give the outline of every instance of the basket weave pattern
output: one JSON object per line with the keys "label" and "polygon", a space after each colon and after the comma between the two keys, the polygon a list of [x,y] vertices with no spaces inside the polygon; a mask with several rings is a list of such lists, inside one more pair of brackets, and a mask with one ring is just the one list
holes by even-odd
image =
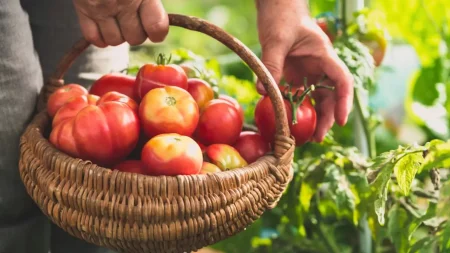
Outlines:
{"label": "basket weave pattern", "polygon": [[51,120],[44,109],[48,96],[56,89],[63,85],[63,76],[77,56],[90,44],[81,39],[62,60],[53,77],[49,79],[42,91],[38,108],[39,112],[28,126],[21,138],[19,167],[21,177],[29,194],[43,212],[57,225],[72,235],[91,243],[111,248],[120,252],[189,252],[220,241],[241,231],[261,216],[264,211],[275,206],[292,177],[291,165],[295,143],[290,135],[281,94],[269,73],[255,55],[241,43],[217,27],[200,19],[179,15],[169,14],[170,24],[196,31],[202,32],[220,41],[240,56],[263,82],[275,108],[277,119],[277,131],[274,152],[243,168],[206,175],[172,176],[154,177],[116,171],[100,167],[88,161],[73,158],[59,151],[45,139],[50,127]]}

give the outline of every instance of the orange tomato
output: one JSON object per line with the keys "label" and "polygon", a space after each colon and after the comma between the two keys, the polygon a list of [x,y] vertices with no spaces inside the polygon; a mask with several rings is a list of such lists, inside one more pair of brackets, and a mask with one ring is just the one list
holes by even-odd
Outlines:
{"label": "orange tomato", "polygon": [[192,138],[174,133],[164,134],[155,136],[146,143],[142,151],[141,159],[146,169],[147,174],[152,175],[165,175],[169,176],[182,175],[198,174],[202,166],[203,160],[203,155],[199,146]]}
{"label": "orange tomato", "polygon": [[182,135],[191,136],[193,132],[194,132],[199,120],[199,111],[197,103],[187,91],[178,87],[170,86],[165,86],[167,87],[154,89],[147,93],[141,102],[139,108],[139,115],[142,122],[142,127],[145,134],[150,137],[165,133],[176,133]]}

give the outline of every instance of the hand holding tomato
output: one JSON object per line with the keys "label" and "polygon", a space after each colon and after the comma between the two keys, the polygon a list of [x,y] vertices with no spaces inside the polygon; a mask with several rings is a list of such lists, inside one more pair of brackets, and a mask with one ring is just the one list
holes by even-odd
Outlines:
{"label": "hand holding tomato", "polygon": [[[327,90],[322,90],[315,92],[314,96],[316,103],[317,117],[317,127],[312,139],[316,141],[322,141],[326,133],[332,126],[335,121],[340,125],[345,125],[351,109],[353,97],[353,78],[349,70],[339,58],[327,36],[309,15],[307,4],[305,0],[280,0],[278,1],[260,1],[257,6],[258,12],[258,25],[259,37],[262,49],[262,60],[272,75],[276,83],[279,83],[283,76],[287,83],[298,86],[303,85],[305,76],[310,84],[317,84],[325,75],[327,78],[323,85],[333,85],[336,89],[334,93]],[[262,84],[258,82],[258,92],[265,94]]]}

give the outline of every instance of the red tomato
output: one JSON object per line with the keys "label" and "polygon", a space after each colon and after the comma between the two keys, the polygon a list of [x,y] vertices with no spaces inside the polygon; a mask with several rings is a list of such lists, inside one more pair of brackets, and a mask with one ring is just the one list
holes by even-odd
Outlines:
{"label": "red tomato", "polygon": [[206,146],[199,142],[197,142],[197,143],[201,149],[203,153],[206,152],[207,146]]}
{"label": "red tomato", "polygon": [[223,144],[214,144],[209,146],[206,150],[206,154],[209,160],[223,171],[225,170],[229,170],[243,167],[247,165],[247,163],[244,159],[235,148],[229,145]]}
{"label": "red tomato", "polygon": [[137,98],[141,99],[151,90],[157,88],[161,88],[167,86],[176,86],[186,90],[188,86],[187,81],[187,76],[183,69],[180,66],[172,64],[167,65],[151,64],[146,64],[141,67],[137,75],[136,79],[135,90],[135,94]]}
{"label": "red tomato", "polygon": [[80,111],[84,108],[89,105],[96,105],[99,99],[99,97],[98,96],[89,94],[71,98],[58,110],[53,119],[52,123],[52,127],[54,127],[58,124],[68,119],[75,117],[78,113]]}
{"label": "red tomato", "polygon": [[200,117],[195,135],[198,140],[205,145],[218,144],[226,144],[233,145],[238,138],[243,126],[243,122],[241,116],[234,106],[227,102],[219,99],[214,99],[207,103]]}
{"label": "red tomato", "polygon": [[[316,112],[308,96],[299,107],[298,105],[296,116],[297,120],[297,124],[292,124],[292,108],[289,101],[285,100],[284,101],[287,114],[290,130],[296,141],[296,146],[301,146],[310,140],[315,131],[316,125]],[[258,101],[255,110],[255,123],[262,137],[269,143],[273,143],[275,135],[275,113],[274,113],[270,98],[265,96]]]}
{"label": "red tomato", "polygon": [[270,147],[269,143],[264,140],[260,134],[252,131],[243,131],[240,135],[238,140],[234,145],[234,147],[248,163],[252,163],[270,151]]}
{"label": "red tomato", "polygon": [[243,109],[236,99],[227,95],[221,94],[220,94],[218,98],[219,99],[229,102],[231,104],[236,108],[240,115],[243,122],[245,121],[244,113]]}
{"label": "red tomato", "polygon": [[198,174],[202,166],[203,160],[203,154],[198,144],[190,137],[172,133],[168,134],[163,134],[155,136],[146,143],[142,151],[141,157],[148,175],[165,175],[169,176],[182,175]]}
{"label": "red tomato", "polygon": [[108,101],[95,105],[89,105],[80,110],[76,115],[63,121],[55,126],[50,135],[50,142],[59,149],[71,156],[86,160],[89,160],[101,166],[111,166],[125,159],[135,147],[139,137],[140,128],[137,114],[126,104],[115,101]]}
{"label": "red tomato", "polygon": [[63,85],[65,86],[59,88],[54,92],[50,95],[47,104],[47,110],[50,117],[54,117],[54,116],[60,107],[61,107],[71,98],[83,95],[87,95],[88,93],[87,88],[86,90],[83,86],[76,84],[69,84],[67,85]]}
{"label": "red tomato", "polygon": [[208,162],[203,162],[202,167],[199,173],[200,174],[205,174],[219,172],[221,171],[220,168],[213,164]]}
{"label": "red tomato", "polygon": [[154,89],[147,93],[140,104],[139,111],[139,115],[142,122],[143,131],[149,138],[163,133],[177,133],[183,135],[190,136],[194,132],[199,120],[199,111],[197,103],[187,91],[178,87],[170,86],[165,86],[167,87]]}
{"label": "red tomato", "polygon": [[126,160],[118,164],[113,167],[113,170],[120,170],[118,171],[133,173],[145,175],[146,172],[143,163],[139,160]]}
{"label": "red tomato", "polygon": [[199,110],[202,111],[206,103],[213,99],[214,99],[214,92],[210,85],[210,84],[203,80],[196,78],[192,78],[188,79],[188,91],[192,96],[197,103],[199,107]]}
{"label": "red tomato", "polygon": [[329,28],[329,24],[325,18],[320,18],[316,20],[316,22],[318,25],[327,36],[331,42],[334,42],[335,38],[335,37],[332,33]]}
{"label": "red tomato", "polygon": [[107,93],[113,91],[118,92],[127,96],[135,100],[138,99],[134,95],[134,87],[136,78],[125,74],[119,73],[110,73],[103,76],[94,82],[89,91],[90,94],[93,94],[98,96],[102,96]]}
{"label": "red tomato", "polygon": [[138,113],[138,109],[139,107],[138,105],[133,99],[126,95],[118,92],[112,91],[110,92],[108,92],[101,96],[101,97],[98,102],[99,103],[103,103],[109,101],[115,101],[123,103],[128,105],[134,112]]}

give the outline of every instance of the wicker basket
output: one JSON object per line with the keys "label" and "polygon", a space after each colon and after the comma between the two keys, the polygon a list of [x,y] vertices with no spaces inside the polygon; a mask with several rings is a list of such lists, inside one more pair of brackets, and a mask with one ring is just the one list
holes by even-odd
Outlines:
{"label": "wicker basket", "polygon": [[276,111],[277,123],[277,134],[273,152],[243,168],[206,175],[172,176],[153,177],[110,170],[82,160],[73,158],[57,150],[46,138],[50,129],[51,121],[45,109],[45,103],[52,92],[63,85],[63,76],[72,63],[90,44],[82,39],[64,56],[52,78],[45,84],[38,103],[38,112],[21,137],[19,169],[21,176],[28,193],[44,213],[57,225],[72,235],[91,243],[110,248],[122,252],[189,252],[217,242],[240,232],[261,216],[264,211],[275,206],[292,177],[292,162],[295,145],[289,130],[281,93],[268,71],[257,57],[243,44],[216,26],[198,18],[179,15],[169,14],[170,24],[206,34],[221,42],[242,58],[264,84]]}

